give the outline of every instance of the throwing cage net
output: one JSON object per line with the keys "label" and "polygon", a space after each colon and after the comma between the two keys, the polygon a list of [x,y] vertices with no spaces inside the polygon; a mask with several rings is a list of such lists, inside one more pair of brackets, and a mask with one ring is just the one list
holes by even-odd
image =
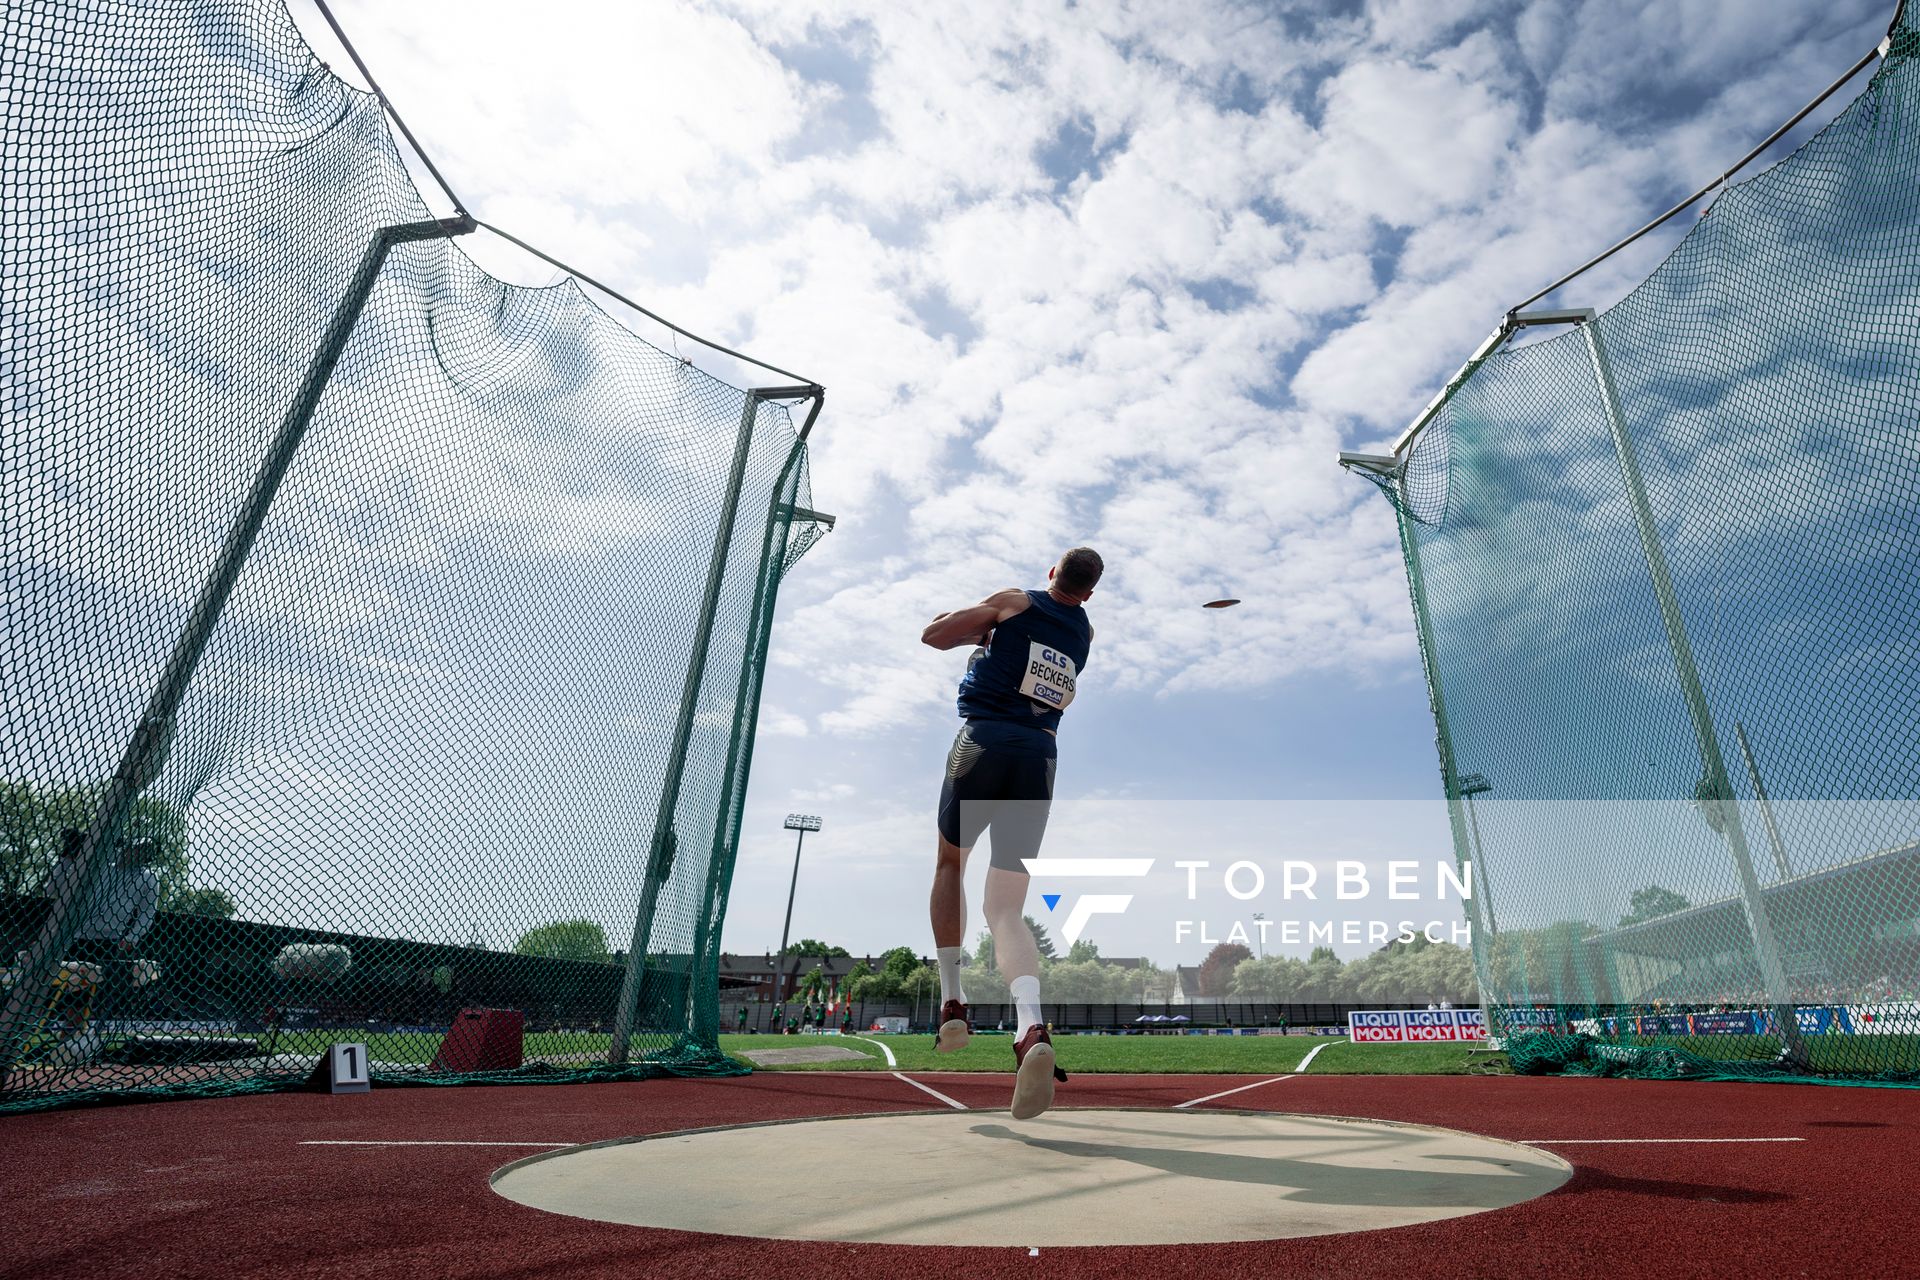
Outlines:
{"label": "throwing cage net", "polygon": [[1407,449],[1373,476],[1395,503],[1433,710],[1457,859],[1474,869],[1475,960],[1488,1011],[1519,1069],[1662,1075],[1915,1079],[1920,1073],[1920,62],[1912,19],[1897,25],[1872,83],[1833,123],[1777,165],[1723,191],[1669,257],[1619,305],[1581,324],[1564,312],[1518,323],[1568,323],[1557,335],[1474,362]]}
{"label": "throwing cage net", "polygon": [[480,271],[452,242],[474,224],[433,218],[411,182],[377,100],[331,75],[277,4],[74,3],[10,7],[0,43],[0,292],[5,634],[0,679],[0,1111],[111,1094],[212,1094],[302,1081],[330,1042],[365,1042],[375,1081],[565,1078],[738,1070],[717,1048],[717,958],[776,588],[827,521],[810,510],[804,440],[781,401],[820,400],[819,387],[734,389],[639,339],[592,304],[575,283],[517,288]]}

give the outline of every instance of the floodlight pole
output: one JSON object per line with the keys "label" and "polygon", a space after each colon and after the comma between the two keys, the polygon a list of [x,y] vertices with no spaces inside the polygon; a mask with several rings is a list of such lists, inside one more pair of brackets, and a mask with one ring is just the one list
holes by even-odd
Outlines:
{"label": "floodlight pole", "polygon": [[1642,476],[1635,447],[1627,431],[1617,389],[1598,326],[1589,311],[1579,327],[1587,348],[1647,567],[1703,765],[1737,874],[1749,931],[1767,993],[1789,1061],[1803,1069],[1810,1064],[1769,917],[1753,867],[1738,805],[1730,782]]}
{"label": "floodlight pole", "polygon": [[797,879],[805,833],[821,830],[821,819],[815,815],[788,814],[784,828],[797,832],[796,848],[780,947],[777,957],[774,984],[774,1002],[780,1003],[785,982],[785,958],[790,932],[791,917],[797,888]]}
{"label": "floodlight pole", "polygon": [[450,218],[377,228],[335,308],[292,401],[259,466],[210,573],[100,801],[76,860],[75,872],[57,885],[47,920],[19,966],[12,991],[0,1013],[0,1079],[17,1058],[29,1009],[42,997],[54,967],[80,925],[79,905],[87,900],[101,867],[111,859],[138,797],[161,772],[175,729],[177,713],[281,484],[292,463],[390,250],[396,245],[454,237],[472,232],[478,224],[462,213]]}

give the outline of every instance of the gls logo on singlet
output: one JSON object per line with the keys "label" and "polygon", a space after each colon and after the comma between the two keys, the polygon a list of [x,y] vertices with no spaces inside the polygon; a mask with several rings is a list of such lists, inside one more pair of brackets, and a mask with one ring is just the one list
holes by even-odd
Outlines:
{"label": "gls logo on singlet", "polygon": [[1030,640],[1030,650],[1026,670],[1019,688],[1020,694],[1051,709],[1063,710],[1071,704],[1075,695],[1076,668],[1071,658],[1058,650]]}

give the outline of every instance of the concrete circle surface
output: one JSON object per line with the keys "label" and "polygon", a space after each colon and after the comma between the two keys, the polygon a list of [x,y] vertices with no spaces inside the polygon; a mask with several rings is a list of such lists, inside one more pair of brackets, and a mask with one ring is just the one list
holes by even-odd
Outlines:
{"label": "concrete circle surface", "polygon": [[945,1245],[1060,1246],[1250,1241],[1342,1233],[1429,1222],[1504,1207],[1550,1192],[1571,1177],[1571,1165],[1542,1150],[1464,1132],[1375,1120],[1239,1111],[1055,1110],[1034,1121],[1014,1121],[1004,1112],[958,1111],[834,1117],[671,1133],[563,1149],[510,1164],[493,1176],[498,1194],[534,1208],[599,1221],[761,1238]]}

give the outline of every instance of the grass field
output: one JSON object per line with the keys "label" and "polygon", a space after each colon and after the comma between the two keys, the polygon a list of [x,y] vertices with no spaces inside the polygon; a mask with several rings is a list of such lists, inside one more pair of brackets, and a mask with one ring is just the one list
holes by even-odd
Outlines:
{"label": "grass field", "polygon": [[[1457,1045],[1355,1045],[1339,1037],[1287,1036],[1061,1036],[1054,1040],[1060,1066],[1070,1073],[1219,1074],[1291,1074],[1316,1047],[1327,1046],[1307,1067],[1310,1074],[1459,1074],[1505,1069],[1505,1058]],[[804,1036],[722,1034],[721,1050],[762,1071],[865,1070],[1004,1072],[1012,1071],[1011,1035],[977,1034],[967,1049],[952,1055],[937,1054],[932,1035]],[[432,1059],[443,1038],[438,1034],[365,1033],[369,1057],[375,1064],[425,1064]],[[590,1061],[604,1057],[610,1039],[604,1034],[528,1033],[523,1049],[527,1059],[573,1057]],[[741,1056],[746,1050],[834,1046],[861,1054],[859,1059],[763,1066]],[[319,1054],[346,1033],[338,1029],[282,1031],[274,1048],[281,1054]],[[891,1050],[896,1065],[890,1068],[879,1045]],[[248,1035],[265,1050],[269,1036]]]}
{"label": "grass field", "polygon": [[[1293,1072],[1315,1047],[1328,1045],[1309,1065],[1309,1074],[1459,1074],[1488,1070],[1505,1059],[1463,1045],[1354,1045],[1341,1038],[1297,1036],[1061,1036],[1054,1040],[1060,1066],[1070,1073],[1167,1073],[1280,1074]],[[1010,1035],[977,1035],[965,1050],[949,1055],[936,1053],[931,1035],[897,1035],[853,1037],[722,1035],[721,1047],[735,1057],[746,1050],[831,1045],[863,1053],[868,1062],[845,1059],[824,1063],[756,1068],[762,1070],[888,1070],[878,1044],[887,1046],[902,1071],[1009,1072],[1013,1067]]]}
{"label": "grass field", "polygon": [[[1062,1036],[1055,1040],[1059,1063],[1067,1072],[1170,1074],[1291,1074],[1315,1047],[1328,1046],[1308,1065],[1310,1074],[1452,1074],[1505,1069],[1502,1056],[1471,1052],[1467,1045],[1354,1045],[1339,1037],[1281,1036]],[[937,1054],[932,1035],[804,1036],[722,1034],[721,1050],[761,1071],[864,1070],[1003,1072],[1012,1071],[1011,1035],[977,1035],[967,1049],[952,1055]],[[369,1058],[376,1064],[423,1065],[432,1060],[443,1039],[439,1033],[364,1033]],[[603,1058],[610,1040],[605,1034],[528,1033],[523,1050],[528,1060],[547,1057],[593,1061]],[[741,1056],[746,1050],[803,1048],[833,1045],[860,1054],[861,1058],[765,1067]],[[283,1031],[274,1047],[281,1054],[318,1054],[348,1033],[337,1028]],[[266,1048],[270,1037],[252,1033],[246,1037]],[[888,1067],[881,1044],[893,1053],[896,1066]]]}
{"label": "grass field", "polygon": [[[1299,1036],[1062,1036],[1055,1040],[1060,1065],[1070,1073],[1291,1073],[1316,1046],[1329,1046],[1309,1064],[1310,1074],[1459,1074],[1507,1070],[1505,1056],[1472,1051],[1468,1045],[1353,1045],[1343,1038]],[[722,1034],[722,1051],[739,1058],[747,1050],[833,1045],[858,1053],[862,1058],[774,1066],[749,1063],[758,1071],[889,1070],[879,1044],[887,1046],[902,1071],[1004,1072],[1012,1069],[1010,1035],[978,1034],[966,1050],[950,1056],[935,1053],[932,1035],[800,1036]],[[1913,1061],[1915,1036],[1833,1036],[1806,1037],[1817,1069],[1846,1072],[1889,1070]],[[1639,1040],[1635,1047],[1679,1049],[1704,1059],[1768,1061],[1779,1049],[1773,1037],[1714,1036]],[[607,1035],[529,1032],[524,1043],[525,1056],[597,1060],[607,1052]],[[365,1040],[375,1063],[426,1064],[440,1046],[440,1034],[367,1034]],[[283,1031],[276,1047],[278,1052],[319,1054],[343,1033],[338,1030]],[[264,1048],[269,1038],[251,1035]]]}

